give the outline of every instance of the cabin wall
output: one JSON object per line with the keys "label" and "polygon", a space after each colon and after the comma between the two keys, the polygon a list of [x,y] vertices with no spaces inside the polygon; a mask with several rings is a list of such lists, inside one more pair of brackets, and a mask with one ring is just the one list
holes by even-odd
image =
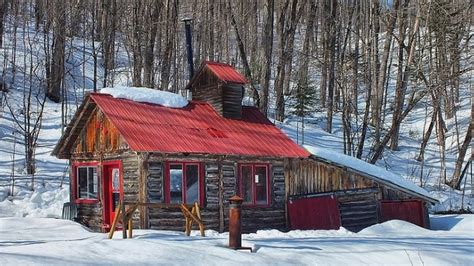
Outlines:
{"label": "cabin wall", "polygon": [[128,149],[127,145],[116,128],[98,108],[96,108],[78,137],[76,141],[75,149],[72,152],[78,156],[93,157],[103,153],[114,154],[121,151],[125,151]]}
{"label": "cabin wall", "polygon": [[[272,201],[269,207],[247,207],[243,206],[242,211],[242,231],[246,233],[251,232],[255,232],[256,230],[267,229],[287,230],[285,210],[285,196],[284,170],[283,161],[276,161],[271,164],[270,173],[270,179],[271,199]],[[228,215],[229,211],[226,211],[226,215]],[[227,223],[225,228],[228,228]]]}
{"label": "cabin wall", "polygon": [[[133,152],[125,152],[118,154],[106,154],[99,156],[91,156],[90,153],[84,152],[83,154],[75,153],[71,159],[71,161],[84,163],[91,162],[97,162],[97,173],[99,181],[99,186],[98,190],[99,196],[99,201],[94,203],[76,203],[78,211],[77,216],[77,221],[95,231],[102,231],[104,221],[103,218],[104,213],[102,201],[104,202],[103,188],[104,184],[103,175],[103,163],[110,161],[120,161],[122,165],[123,191],[123,197],[124,201],[133,202],[137,201],[140,194],[139,189],[140,185],[139,174],[139,163],[138,156]],[[137,210],[133,217],[134,227],[138,228],[140,224],[140,210]],[[75,195],[76,191],[71,191],[71,195]],[[74,180],[70,180],[71,184]],[[72,179],[74,175],[71,174]]]}
{"label": "cabin wall", "polygon": [[96,203],[82,203],[76,204],[77,208],[77,214],[76,221],[81,224],[87,227],[96,232],[101,232],[102,230],[103,220],[102,216],[103,210],[101,201]]}
{"label": "cabin wall", "polygon": [[357,231],[374,224],[380,221],[380,200],[396,201],[412,199],[420,199],[402,191],[388,187],[360,174],[327,162],[310,159],[303,160],[287,160],[286,167],[286,177],[288,181],[288,196],[292,198],[314,197],[328,195],[335,195],[337,198],[341,224],[345,228],[353,231]]}
{"label": "cabin wall", "polygon": [[242,118],[242,106],[243,92],[243,88],[241,85],[233,84],[229,84],[224,86],[223,85],[222,93],[223,111],[222,115],[227,118],[238,119]]}
{"label": "cabin wall", "polygon": [[[165,161],[190,161],[203,162],[204,168],[204,184],[205,202],[201,209],[202,218],[207,229],[212,229],[218,231],[228,231],[229,207],[228,197],[238,194],[238,183],[237,162],[259,163],[262,160],[254,160],[246,158],[235,159],[221,159],[217,156],[213,157],[208,156],[198,157],[165,157],[152,153],[145,167],[146,177],[146,188],[147,202],[164,202],[163,188],[164,164]],[[260,229],[271,228],[286,229],[285,221],[284,186],[283,161],[264,161],[270,164],[270,192],[272,201],[269,207],[242,207],[242,230],[245,232],[252,232]],[[153,229],[180,230],[184,230],[184,218],[179,208],[147,208],[147,226]]]}
{"label": "cabin wall", "polygon": [[358,174],[349,172],[339,167],[331,165],[327,163],[310,159],[298,160],[293,159],[286,162],[286,171],[288,183],[288,190],[289,196],[296,195],[319,193],[342,190],[372,188],[376,185],[374,181]]}

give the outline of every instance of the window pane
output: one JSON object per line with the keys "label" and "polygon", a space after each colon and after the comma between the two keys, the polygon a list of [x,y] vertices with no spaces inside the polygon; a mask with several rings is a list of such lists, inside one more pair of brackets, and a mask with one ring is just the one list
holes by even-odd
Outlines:
{"label": "window pane", "polygon": [[252,167],[250,166],[242,166],[241,168],[242,174],[241,172],[242,184],[242,197],[244,200],[244,202],[252,202],[253,197],[252,184]]}
{"label": "window pane", "polygon": [[78,194],[78,198],[87,198],[87,168],[85,167],[79,167],[77,171],[77,178]]}
{"label": "window pane", "polygon": [[186,165],[186,202],[187,204],[191,204],[195,202],[199,202],[199,181],[198,183],[199,178],[198,165]]}
{"label": "window pane", "polygon": [[267,204],[267,194],[268,196],[267,189],[268,191],[267,182],[267,167],[257,166],[255,168],[255,176],[256,196],[256,203],[259,204]]}
{"label": "window pane", "polygon": [[97,172],[95,167],[88,167],[88,193],[87,197],[90,198],[96,199],[97,197],[97,191],[98,183],[97,176]]}
{"label": "window pane", "polygon": [[182,203],[182,180],[183,172],[182,165],[170,165],[170,203]]}

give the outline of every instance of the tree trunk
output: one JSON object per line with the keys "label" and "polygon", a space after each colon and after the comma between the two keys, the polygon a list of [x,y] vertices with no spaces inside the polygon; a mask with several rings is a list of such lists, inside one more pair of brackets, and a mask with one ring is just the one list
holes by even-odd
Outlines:
{"label": "tree trunk", "polygon": [[336,47],[336,24],[337,4],[337,0],[332,0],[330,5],[331,15],[329,22],[330,27],[329,44],[328,51],[329,49],[330,64],[329,71],[328,90],[327,113],[327,125],[326,132],[332,133],[333,108],[334,104],[335,75]]}
{"label": "tree trunk", "polygon": [[[460,184],[462,180],[461,177],[461,171],[463,162],[468,149],[472,144],[471,145],[472,136],[474,129],[473,123],[471,120],[471,122],[466,133],[466,135],[463,143],[460,150],[456,163],[453,176],[451,180],[447,184],[451,187],[455,189],[459,189],[460,188]],[[471,155],[471,161],[472,159],[472,153]]]}
{"label": "tree trunk", "polygon": [[260,107],[260,111],[266,116],[268,116],[269,90],[270,86],[271,70],[272,57],[273,45],[273,32],[274,10],[274,0],[266,0],[266,10],[267,14],[264,31],[261,44],[262,48],[262,54],[261,58],[263,63],[263,77],[261,81],[261,88],[262,94],[260,97],[261,101]]}
{"label": "tree trunk", "polygon": [[170,70],[173,51],[173,45],[175,41],[175,36],[174,32],[176,31],[177,25],[177,14],[178,10],[177,4],[178,4],[176,0],[174,0],[172,6],[168,7],[168,14],[171,13],[171,14],[167,21],[166,42],[165,51],[163,55],[163,59],[161,68],[161,72],[160,87],[164,90],[168,90],[169,84],[170,74]]}
{"label": "tree trunk", "polygon": [[[418,32],[420,20],[421,12],[421,7],[418,7],[418,9],[414,24],[412,33],[410,36],[408,43],[408,56],[404,71],[403,72],[403,78],[397,88],[392,124],[396,126],[394,130],[393,135],[391,139],[391,149],[396,150],[398,149],[399,129],[400,124],[397,124],[396,122],[401,114],[403,108],[405,95],[407,89],[409,76],[411,75],[415,49],[415,38]],[[403,47],[402,43],[398,44]]]}
{"label": "tree trunk", "polygon": [[[147,25],[148,29],[145,47],[143,62],[143,86],[150,88],[155,88],[155,64],[155,50],[156,38],[158,30],[158,25],[160,21],[160,15],[162,7],[161,1],[154,1],[150,6],[147,12],[148,20],[150,24]],[[167,57],[163,60],[170,65],[170,58]],[[172,18],[167,19],[167,25],[173,22]],[[172,10],[175,8],[171,8]]]}
{"label": "tree trunk", "polygon": [[246,53],[244,47],[244,45],[240,36],[239,30],[234,16],[232,10],[230,0],[228,3],[228,10],[231,17],[231,24],[233,25],[235,32],[240,55],[244,68],[245,73],[248,80],[250,84],[251,91],[254,99],[255,105],[258,106],[260,105],[260,101],[258,92],[255,87],[253,82],[251,70],[248,63]]}
{"label": "tree trunk", "polygon": [[65,12],[65,3],[61,0],[56,0],[55,3],[55,12],[57,12],[54,18],[53,25],[54,29],[53,42],[53,51],[51,63],[50,82],[48,88],[47,97],[51,100],[57,103],[61,101],[61,83],[63,82],[64,74],[65,40],[66,27]]}

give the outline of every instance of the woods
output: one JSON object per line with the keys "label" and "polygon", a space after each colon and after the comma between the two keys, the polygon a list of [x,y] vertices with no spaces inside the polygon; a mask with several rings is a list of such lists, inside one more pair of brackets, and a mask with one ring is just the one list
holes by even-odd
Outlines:
{"label": "woods", "polygon": [[[400,150],[401,131],[415,108],[425,109],[425,123],[416,158],[422,165],[425,151],[431,139],[435,139],[439,156],[439,179],[450,186],[459,188],[465,168],[471,160],[472,121],[458,120],[460,103],[465,97],[473,97],[472,84],[473,59],[472,54],[472,1],[464,0],[447,1],[405,0],[382,1],[332,0],[205,0],[201,1],[155,0],[82,0],[76,1],[42,0],[14,1],[0,0],[0,45],[3,49],[2,104],[14,117],[24,141],[28,174],[34,174],[34,153],[41,124],[43,107],[46,99],[62,104],[62,128],[68,123],[84,92],[117,85],[142,86],[184,94],[184,89],[189,80],[183,19],[191,19],[195,70],[206,60],[221,61],[235,66],[250,81],[245,93],[269,119],[282,122],[294,115],[300,117],[304,128],[305,120],[315,112],[325,114],[325,129],[329,134],[338,130],[334,121],[341,121],[344,143],[344,153],[375,163],[384,158],[384,150]],[[20,87],[26,92],[18,108],[7,96],[8,87]],[[451,142],[455,142],[456,158],[454,170],[449,170],[446,162]],[[17,57],[17,50],[21,47],[25,59]],[[22,36],[24,43],[17,43],[18,36]]]}

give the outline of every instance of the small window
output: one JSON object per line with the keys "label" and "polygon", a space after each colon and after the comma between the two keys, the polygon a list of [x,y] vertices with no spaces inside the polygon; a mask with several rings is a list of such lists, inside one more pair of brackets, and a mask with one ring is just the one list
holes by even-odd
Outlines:
{"label": "small window", "polygon": [[77,186],[77,199],[98,199],[98,183],[97,168],[94,166],[81,166],[77,168],[77,178],[76,182]]}
{"label": "small window", "polygon": [[167,191],[166,203],[170,203],[181,204],[179,203],[193,204],[194,202],[198,202],[202,204],[201,196],[200,163],[169,163],[167,168],[167,172],[165,184],[165,191]]}
{"label": "small window", "polygon": [[268,165],[242,164],[244,165],[240,165],[240,193],[243,199],[245,204],[254,205],[268,205],[270,201],[269,198],[269,184]]}

